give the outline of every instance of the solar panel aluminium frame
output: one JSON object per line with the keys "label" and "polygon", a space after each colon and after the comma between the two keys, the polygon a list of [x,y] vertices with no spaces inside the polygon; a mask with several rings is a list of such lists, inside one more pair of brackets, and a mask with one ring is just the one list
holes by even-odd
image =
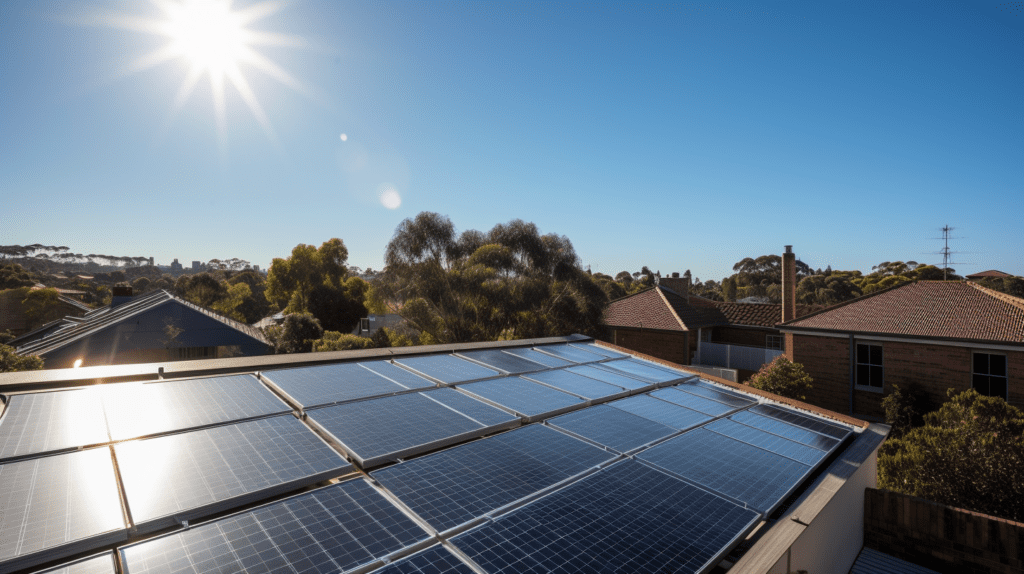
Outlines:
{"label": "solar panel aluminium frame", "polygon": [[[499,348],[486,348],[461,351],[455,351],[452,355],[490,369],[498,371],[504,375],[513,376],[520,376],[525,374],[534,373],[551,369],[552,367],[543,364],[521,356],[509,353],[504,353],[511,356],[511,360],[521,360],[527,362],[535,363],[536,367],[526,371],[509,371],[495,365],[488,364],[483,360],[475,358],[467,353],[479,351],[492,351],[498,353],[503,353],[503,349]],[[475,381],[465,381],[468,382],[477,382]]]}
{"label": "solar panel aluminium frame", "polygon": [[[221,520],[239,516],[273,506],[273,505],[347,482],[346,480],[333,484],[301,492],[288,496],[268,501],[264,503],[219,516],[212,516],[205,520],[188,525],[184,528],[177,528],[162,534],[119,546],[114,551],[118,572],[131,573],[123,558],[125,550],[137,546],[159,539],[176,535],[188,529],[204,526]],[[374,571],[396,561],[424,550],[438,543],[437,538],[431,534],[432,530],[424,529],[424,536],[422,540],[345,571],[344,574],[362,574]],[[419,527],[424,528],[423,520],[410,511],[404,504],[395,504],[395,499],[390,493],[382,490],[374,481],[364,477],[355,477],[348,480],[363,480],[378,494]]]}
{"label": "solar panel aluminium frame", "polygon": [[[517,411],[511,407],[487,398],[463,387],[468,383],[458,385],[455,389],[471,397],[522,419],[524,424],[542,421],[551,417],[588,407],[591,403],[590,399],[529,379],[526,382],[540,386],[548,390],[553,390],[583,401],[579,403],[531,415]],[[520,376],[508,376],[501,379],[489,379],[490,382],[506,379],[512,380],[526,377]],[[484,381],[472,381],[475,383]]]}
{"label": "solar panel aluminium frame", "polygon": [[[259,380],[290,407],[301,416],[305,413],[307,409],[311,409],[372,399],[418,392],[431,389],[430,387],[418,388],[410,388],[381,394],[306,406],[292,396],[282,387],[266,375],[272,371],[259,371],[255,373]],[[347,364],[345,363],[330,363],[321,365],[314,365],[303,367],[295,367],[295,369],[322,366],[326,367],[336,364]],[[371,373],[390,382],[388,378],[372,370],[366,369]],[[436,384],[436,380],[424,378],[428,382]],[[423,375],[410,371],[411,374],[423,377]],[[347,363],[358,365],[363,368],[359,363]],[[396,364],[394,365],[399,368],[405,368]]]}
{"label": "solar panel aluminium frame", "polygon": [[[427,380],[435,383],[440,387],[453,387],[457,385],[509,376],[504,371],[483,364],[478,361],[471,360],[458,354],[453,351],[443,351],[423,354],[414,354],[392,357],[390,360],[393,364]],[[480,378],[474,378],[456,382],[448,382],[432,376],[409,365],[398,362],[403,359],[411,359],[435,357],[446,357],[454,358],[461,361],[464,361],[475,367],[480,367],[495,371],[495,374]],[[428,389],[419,389],[422,391]]]}
{"label": "solar panel aluminium frame", "polygon": [[[432,452],[480,437],[506,430],[516,428],[522,425],[522,419],[514,416],[508,421],[489,426],[485,425],[466,432],[376,456],[364,458],[336,436],[328,429],[307,415],[302,418],[311,427],[334,448],[341,451],[351,460],[355,461],[361,469],[366,470],[391,462],[398,462],[408,457]],[[502,412],[507,413],[509,409],[501,408]],[[466,396],[471,399],[478,400],[475,396]],[[375,397],[375,399],[381,399],[389,397]],[[470,417],[460,411],[460,415]],[[312,409],[313,412],[321,409]]]}
{"label": "solar panel aluminium frame", "polygon": [[[602,444],[596,440],[585,436],[562,426],[555,424],[550,421],[544,421],[542,424],[567,435],[602,449],[621,458],[622,457],[632,458],[635,454],[653,447],[672,439],[688,431],[713,421],[707,421],[689,429],[673,429],[673,432],[640,445],[626,451],[621,451],[609,446]],[[621,409],[615,409],[621,412],[635,416],[649,422],[672,428],[664,424]]]}
{"label": "solar panel aluminium frame", "polygon": [[58,572],[65,568],[70,568],[80,564],[106,557],[106,561],[109,566],[109,574],[116,574],[115,565],[116,559],[116,552],[107,551],[76,559],[65,563],[52,566],[42,571],[38,571],[33,574],[50,574]]}
{"label": "solar panel aluminium frame", "polygon": [[[213,515],[286,493],[333,478],[347,475],[357,471],[351,463],[346,461],[342,466],[275,485],[268,488],[248,492],[200,506],[152,519],[140,524],[132,517],[132,531],[139,534],[148,533]],[[123,501],[130,513],[131,508],[127,493],[118,470],[119,489],[122,493]],[[306,423],[307,430],[330,449],[335,450],[328,440],[312,429]],[[301,418],[297,420],[300,424],[304,422]],[[116,451],[114,455],[116,463]],[[286,415],[276,415],[282,417]]]}
{"label": "solar panel aluminium frame", "polygon": [[[595,398],[590,398],[561,388],[530,376],[546,372],[565,371],[578,376],[590,379],[590,377],[567,370],[568,366],[565,367],[553,368],[537,373],[527,373],[519,376],[528,379],[533,382],[576,396],[588,401],[587,406],[600,404],[624,398],[644,391],[633,390],[624,388],[622,392]],[[596,382],[615,387],[614,383],[607,383],[596,379],[592,379]],[[578,365],[569,365],[572,366],[580,366]]]}

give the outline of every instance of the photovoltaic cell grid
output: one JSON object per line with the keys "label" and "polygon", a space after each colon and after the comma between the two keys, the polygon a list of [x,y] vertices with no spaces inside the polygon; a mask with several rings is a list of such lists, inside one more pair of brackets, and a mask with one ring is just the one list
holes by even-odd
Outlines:
{"label": "photovoltaic cell grid", "polygon": [[646,395],[639,395],[610,403],[608,405],[677,429],[686,429],[700,425],[712,419],[713,417],[691,409]]}
{"label": "photovoltaic cell grid", "polygon": [[632,358],[627,359],[614,360],[599,364],[599,368],[611,370],[615,372],[621,372],[631,376],[657,383],[665,383],[680,380],[696,376],[690,374],[674,371]]}
{"label": "photovoltaic cell grid", "polygon": [[364,468],[412,454],[440,447],[460,438],[467,438],[504,424],[516,425],[520,419],[451,389],[439,389],[420,393],[408,394],[343,404],[307,411],[307,417],[340,442]]}
{"label": "photovoltaic cell grid", "polygon": [[633,461],[623,461],[485,525],[454,538],[453,544],[491,574],[530,572],[588,573],[595,572],[662,572],[695,573],[718,561],[734,542],[756,524],[758,517],[754,512]]}
{"label": "photovoltaic cell grid", "polygon": [[614,455],[577,439],[540,425],[531,425],[526,427],[401,463],[372,473],[374,478],[439,532],[443,532],[528,496],[611,459]]}
{"label": "photovoltaic cell grid", "polygon": [[824,458],[828,453],[824,451],[751,427],[726,419],[719,419],[707,424],[703,428],[786,457],[810,466],[814,466]]}
{"label": "photovoltaic cell grid", "polygon": [[576,396],[518,377],[478,382],[462,385],[458,388],[509,409],[530,420],[571,408],[586,406],[586,401]]}
{"label": "photovoltaic cell grid", "polygon": [[828,452],[837,446],[840,441],[817,433],[798,426],[792,425],[775,418],[754,413],[749,410],[744,410],[732,414],[728,418],[739,423],[813,447]]}
{"label": "photovoltaic cell grid", "polygon": [[363,367],[375,372],[409,389],[424,389],[436,387],[436,383],[428,380],[388,361],[371,361],[360,363]]}
{"label": "photovoltaic cell grid", "polygon": [[540,382],[563,391],[591,400],[628,395],[628,390],[622,387],[606,383],[563,369],[558,369],[525,375],[528,379]]}
{"label": "photovoltaic cell grid", "polygon": [[761,512],[768,513],[809,473],[812,467],[704,429],[698,428],[637,454],[638,458],[690,480],[702,486],[740,501]]}
{"label": "photovoltaic cell grid", "polygon": [[112,440],[121,440],[287,412],[292,410],[251,374],[140,384],[117,384],[101,388]]}
{"label": "photovoltaic cell grid", "polygon": [[113,559],[113,554],[108,552],[100,555],[42,571],[35,574],[115,574]]}
{"label": "photovoltaic cell grid", "polygon": [[0,460],[109,442],[100,395],[93,389],[78,390],[25,394],[10,396],[0,419]]}
{"label": "photovoltaic cell grid", "polygon": [[307,408],[379,396],[385,396],[408,391],[409,388],[388,379],[356,363],[334,364],[263,372],[262,376],[285,395],[303,408]]}
{"label": "photovoltaic cell grid", "polygon": [[672,388],[681,391],[700,396],[728,405],[735,408],[742,408],[756,404],[756,401],[746,398],[736,396],[730,393],[721,392],[717,390],[694,384],[684,383]]}
{"label": "photovoltaic cell grid", "polygon": [[650,393],[650,396],[698,411],[711,416],[716,417],[730,412],[736,410],[736,408],[716,401],[681,391],[674,388],[666,388]]}
{"label": "photovoltaic cell grid", "polygon": [[353,467],[297,419],[288,415],[150,439],[118,444],[115,448],[128,505],[136,525],[158,526],[177,517],[183,519],[208,513],[227,501],[248,495],[266,493],[313,483],[351,471]]}
{"label": "photovoltaic cell grid", "polygon": [[120,499],[109,449],[104,447],[0,465],[0,571],[13,570],[52,560],[87,549],[89,539],[98,545],[124,539],[126,526],[122,516]]}
{"label": "photovoltaic cell grid", "polygon": [[572,362],[558,358],[536,350],[531,348],[513,348],[511,349],[503,349],[502,352],[510,354],[536,362],[540,363],[546,366],[554,368],[575,364]]}
{"label": "photovoltaic cell grid", "polygon": [[374,574],[475,574],[473,570],[445,548],[438,545],[404,559],[393,563],[378,570],[373,570]]}
{"label": "photovoltaic cell grid", "polygon": [[547,368],[544,364],[538,363],[529,359],[505,353],[498,349],[480,349],[482,350],[462,351],[458,352],[459,356],[471,359],[477,361],[495,369],[503,371],[510,374],[516,374],[539,371]]}
{"label": "photovoltaic cell grid", "polygon": [[745,400],[757,400],[752,397],[741,393],[723,386],[712,383],[702,379],[696,379],[687,383],[689,384],[713,390],[718,392],[727,394]]}
{"label": "photovoltaic cell grid", "polygon": [[599,405],[550,419],[547,424],[565,430],[621,453],[627,453],[649,443],[676,433],[676,429],[606,405]]}
{"label": "photovoltaic cell grid", "polygon": [[495,370],[484,367],[452,355],[431,355],[397,358],[395,362],[410,368],[416,371],[445,383],[451,384],[499,376],[501,373]]}
{"label": "photovoltaic cell grid", "polygon": [[120,549],[126,574],[176,574],[218,572],[268,573],[294,570],[305,573],[336,573],[367,564],[427,539],[427,534],[363,480],[356,479],[296,496],[243,513],[226,517],[191,529]]}
{"label": "photovoltaic cell grid", "polygon": [[607,358],[626,358],[630,356],[613,350],[590,343],[571,343],[570,346],[579,348],[589,352],[599,354]]}
{"label": "photovoltaic cell grid", "polygon": [[799,426],[831,437],[840,441],[844,439],[853,431],[849,428],[827,422],[820,419],[804,415],[782,408],[770,405],[757,405],[749,410],[755,413],[771,417],[793,425]]}
{"label": "photovoltaic cell grid", "polygon": [[638,391],[650,389],[654,385],[649,381],[643,381],[634,377],[628,376],[622,373],[600,368],[590,365],[581,365],[567,368],[566,371],[607,383],[628,389],[632,391]]}
{"label": "photovoltaic cell grid", "polygon": [[537,350],[577,364],[588,363],[604,360],[605,356],[578,348],[567,344],[562,345],[547,345],[534,348]]}

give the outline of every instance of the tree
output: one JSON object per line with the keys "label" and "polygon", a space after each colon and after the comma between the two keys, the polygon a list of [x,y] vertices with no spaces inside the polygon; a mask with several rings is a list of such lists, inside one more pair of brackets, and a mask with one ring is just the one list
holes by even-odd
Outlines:
{"label": "tree", "polygon": [[[734,264],[733,269],[736,273],[732,276],[735,280],[738,292],[741,297],[758,296],[767,296],[769,285],[781,285],[782,279],[782,257],[778,255],[763,255],[755,259],[748,257]],[[797,282],[800,278],[813,274],[811,267],[797,259],[795,263]],[[781,298],[775,298],[773,302],[779,303]]]}
{"label": "tree", "polygon": [[369,338],[332,331],[325,331],[322,338],[312,342],[312,352],[318,352],[339,351],[359,349],[368,349],[376,346],[373,340]]}
{"label": "tree", "polygon": [[183,275],[175,282],[174,293],[202,307],[212,308],[215,303],[227,295],[227,287],[209,273],[204,272],[192,275]]}
{"label": "tree", "polygon": [[785,397],[801,400],[805,400],[804,392],[812,388],[813,379],[805,372],[802,364],[792,362],[784,355],[780,355],[771,362],[765,365],[746,382],[751,387],[769,392]]}
{"label": "tree", "polygon": [[289,309],[293,312],[301,312],[308,309],[308,299],[314,289],[324,284],[335,286],[348,275],[347,263],[348,251],[341,239],[333,238],[316,248],[312,245],[300,244],[293,248],[290,258],[274,258],[269,269],[266,284],[266,297],[281,309]]}
{"label": "tree", "polygon": [[30,287],[38,281],[31,274],[23,269],[21,265],[15,264],[0,264],[0,290],[23,287]]}
{"label": "tree", "polygon": [[806,305],[832,305],[858,297],[862,294],[860,290],[850,277],[842,272],[830,272],[829,275],[814,275],[805,277],[797,284],[796,295],[797,301]]}
{"label": "tree", "polygon": [[66,312],[59,299],[59,294],[56,289],[32,289],[22,288],[25,292],[22,303],[26,317],[30,320],[31,324],[36,326],[45,324],[65,316]]}
{"label": "tree", "polygon": [[882,407],[885,413],[885,422],[891,426],[889,437],[894,438],[902,437],[913,428],[923,425],[923,415],[931,410],[932,406],[927,394],[917,385],[912,383],[905,389],[901,389],[898,385],[892,384],[892,390],[882,401]]}
{"label": "tree", "polygon": [[19,356],[13,347],[0,344],[0,373],[34,370],[38,370],[43,368],[43,358],[33,355],[23,356]]}
{"label": "tree", "polygon": [[248,299],[251,297],[252,293],[248,285],[243,282],[239,282],[228,287],[224,296],[213,304],[210,308],[215,311],[225,316],[242,322],[246,322],[246,317],[239,311],[239,307]]}
{"label": "tree", "polygon": [[1024,413],[1000,398],[982,396],[973,389],[957,394],[950,388],[948,401],[937,411],[924,415],[924,426],[912,429],[901,438],[891,438],[882,445],[878,461],[880,487],[948,505],[1018,521],[1024,520],[1024,426]]}
{"label": "tree", "polygon": [[732,302],[736,301],[737,289],[736,281],[734,277],[730,276],[723,279],[722,284],[722,291],[723,299],[728,302]]}
{"label": "tree", "polygon": [[285,317],[281,328],[280,337],[276,342],[277,352],[282,353],[307,353],[312,351],[313,342],[324,337],[324,331],[317,320],[311,314],[294,313]]}

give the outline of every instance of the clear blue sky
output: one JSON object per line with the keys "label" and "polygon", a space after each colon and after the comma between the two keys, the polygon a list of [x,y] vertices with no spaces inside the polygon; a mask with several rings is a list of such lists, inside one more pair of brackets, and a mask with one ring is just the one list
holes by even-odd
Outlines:
{"label": "clear blue sky", "polygon": [[[0,4],[0,244],[65,244],[77,252],[156,257],[158,263],[237,257],[265,266],[297,245],[342,237],[355,266],[381,268],[384,248],[400,221],[426,210],[448,215],[459,229],[481,229],[519,217],[571,239],[585,266],[610,274],[647,265],[664,273],[689,269],[700,278],[721,280],[742,257],[781,252],[786,243],[810,266],[865,270],[884,260],[940,261],[940,226],[952,225],[958,272],[993,268],[1024,276],[1024,8],[1020,2],[781,1],[677,4],[362,2],[297,0],[285,4],[235,1],[233,10],[272,8],[247,25],[249,30],[275,33],[289,42],[251,47],[295,81],[281,81],[262,66],[243,61],[238,67],[265,115],[265,128],[230,81],[224,90],[224,128],[219,136],[209,74],[201,77],[176,111],[175,100],[195,60],[182,56],[145,68],[143,58],[171,42],[169,37],[116,25],[127,16],[159,21],[167,17],[153,4],[8,0]],[[380,201],[384,188],[399,193],[401,205],[391,210]]]}

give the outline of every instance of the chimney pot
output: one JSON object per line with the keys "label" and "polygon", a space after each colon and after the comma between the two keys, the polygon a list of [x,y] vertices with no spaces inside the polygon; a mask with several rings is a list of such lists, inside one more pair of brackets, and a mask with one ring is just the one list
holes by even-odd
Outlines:
{"label": "chimney pot", "polygon": [[792,245],[786,245],[785,248],[785,252],[788,253],[792,253]]}
{"label": "chimney pot", "polygon": [[679,278],[680,274],[677,272],[673,272],[672,274],[672,278]]}

